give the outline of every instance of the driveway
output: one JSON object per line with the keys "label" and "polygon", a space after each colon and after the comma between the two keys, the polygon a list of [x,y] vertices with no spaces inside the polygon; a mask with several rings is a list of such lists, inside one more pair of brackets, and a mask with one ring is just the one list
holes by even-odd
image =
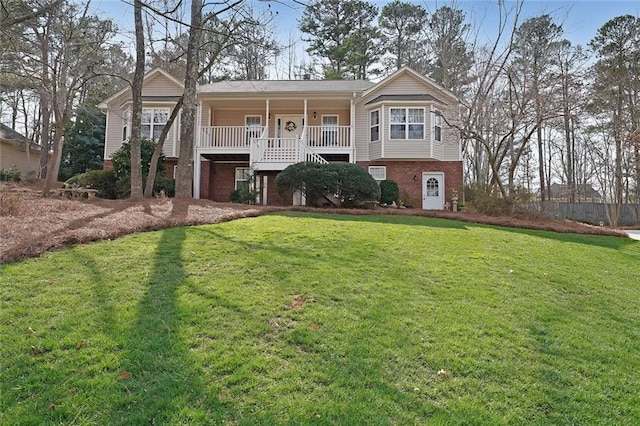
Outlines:
{"label": "driveway", "polygon": [[625,230],[625,231],[630,237],[631,238],[636,240],[640,240],[640,230]]}

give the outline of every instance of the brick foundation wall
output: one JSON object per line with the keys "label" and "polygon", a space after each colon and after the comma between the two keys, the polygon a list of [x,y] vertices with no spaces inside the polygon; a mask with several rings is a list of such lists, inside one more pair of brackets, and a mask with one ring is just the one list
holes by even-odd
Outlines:
{"label": "brick foundation wall", "polygon": [[275,206],[291,206],[293,203],[293,195],[292,191],[288,190],[281,195],[277,193],[275,181],[277,176],[280,172],[278,171],[274,171],[272,172],[262,172],[259,174],[260,178],[259,184],[262,185],[263,183],[263,176],[268,176],[267,189],[267,199],[268,205]]}
{"label": "brick foundation wall", "polygon": [[[207,197],[201,194],[201,198],[206,198],[218,202],[229,202],[231,192],[235,190],[235,171],[237,167],[249,167],[248,163],[228,163],[208,162],[208,172],[202,170],[201,191],[206,186]],[[206,184],[202,184],[202,180],[206,180]]]}
{"label": "brick foundation wall", "polygon": [[462,162],[458,161],[451,162],[439,161],[375,161],[371,162],[358,162],[357,164],[367,170],[369,166],[386,166],[386,178],[397,182],[399,189],[401,199],[408,205],[418,208],[422,208],[422,172],[443,172],[445,177],[445,202],[451,203],[451,194],[454,187],[460,193],[462,192],[463,178]]}
{"label": "brick foundation wall", "polygon": [[200,199],[210,199],[210,167],[212,163],[207,160],[201,161],[200,189]]}

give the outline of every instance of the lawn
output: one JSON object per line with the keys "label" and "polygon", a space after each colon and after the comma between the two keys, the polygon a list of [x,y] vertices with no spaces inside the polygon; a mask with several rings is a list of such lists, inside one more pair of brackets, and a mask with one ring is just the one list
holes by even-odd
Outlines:
{"label": "lawn", "polygon": [[640,242],[619,238],[503,228],[437,219],[397,216],[363,216],[281,213],[206,226],[176,228],[66,249],[39,258],[0,266],[0,425],[82,424],[108,425],[243,424],[639,424],[640,416]]}

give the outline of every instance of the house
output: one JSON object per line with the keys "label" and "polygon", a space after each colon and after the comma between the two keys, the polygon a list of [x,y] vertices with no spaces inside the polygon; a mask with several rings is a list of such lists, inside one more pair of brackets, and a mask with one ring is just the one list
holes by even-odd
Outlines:
{"label": "house", "polygon": [[21,177],[37,177],[40,167],[40,158],[41,146],[30,141],[24,136],[12,129],[12,128],[0,123],[0,170],[14,170],[20,173]]}
{"label": "house", "polygon": [[[194,148],[194,197],[227,202],[231,192],[252,182],[259,191],[259,203],[271,205],[290,205],[296,201],[291,194],[281,196],[276,191],[275,178],[286,166],[302,161],[330,162],[341,161],[356,163],[366,170],[377,180],[392,179],[398,183],[402,200],[415,208],[442,209],[449,203],[452,189],[461,189],[463,181],[460,136],[455,126],[459,123],[461,104],[455,96],[429,79],[405,67],[377,83],[354,80],[224,81],[199,86],[197,91],[199,110]],[[153,137],[159,135],[183,89],[182,83],[158,68],[146,74],[143,89],[142,137]],[[100,108],[107,114],[107,129],[105,139],[105,167],[110,167],[110,157],[130,135],[129,123],[131,100],[129,89],[124,89],[101,103]],[[163,147],[170,166],[176,164],[179,150],[179,124],[175,123]]]}
{"label": "house", "polygon": [[[577,201],[585,201],[599,203],[603,201],[602,195],[589,184],[578,184],[575,189],[573,198]],[[570,191],[568,185],[562,184],[554,183],[550,186],[549,201],[568,202],[571,198]]]}

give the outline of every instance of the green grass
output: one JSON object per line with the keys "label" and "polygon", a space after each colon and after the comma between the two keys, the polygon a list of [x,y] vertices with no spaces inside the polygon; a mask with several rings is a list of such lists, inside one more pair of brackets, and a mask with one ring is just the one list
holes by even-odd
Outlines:
{"label": "green grass", "polygon": [[0,425],[80,424],[348,424],[639,424],[640,416],[640,243],[618,238],[511,229],[424,218],[389,216],[358,216],[288,213],[234,221],[217,225],[170,229],[56,251],[41,258],[0,266]]}

